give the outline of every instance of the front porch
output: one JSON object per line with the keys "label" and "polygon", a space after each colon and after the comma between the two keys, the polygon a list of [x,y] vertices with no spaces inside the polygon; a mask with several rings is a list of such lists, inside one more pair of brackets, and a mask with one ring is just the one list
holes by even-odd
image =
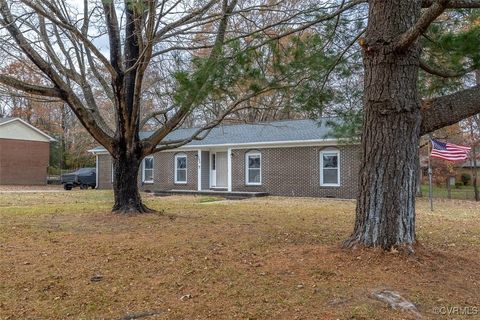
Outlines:
{"label": "front porch", "polygon": [[211,191],[220,192],[225,191],[230,192],[232,191],[231,178],[232,174],[231,159],[231,148],[215,148],[213,149],[208,149],[198,150],[197,159],[198,157],[198,186],[197,191]]}
{"label": "front porch", "polygon": [[264,197],[269,195],[265,192],[236,192],[221,190],[166,190],[164,191],[152,191],[153,194],[157,196],[183,195],[197,195],[216,196],[223,197],[227,199],[243,199],[257,197]]}

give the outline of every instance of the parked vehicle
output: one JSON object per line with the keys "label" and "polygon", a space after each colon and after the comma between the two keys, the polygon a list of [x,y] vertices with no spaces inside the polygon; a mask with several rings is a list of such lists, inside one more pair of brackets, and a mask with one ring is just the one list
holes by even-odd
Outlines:
{"label": "parked vehicle", "polygon": [[96,168],[82,168],[73,172],[64,174],[61,175],[61,182],[65,190],[70,190],[75,187],[79,187],[82,189],[88,189],[90,186],[93,190],[96,186]]}

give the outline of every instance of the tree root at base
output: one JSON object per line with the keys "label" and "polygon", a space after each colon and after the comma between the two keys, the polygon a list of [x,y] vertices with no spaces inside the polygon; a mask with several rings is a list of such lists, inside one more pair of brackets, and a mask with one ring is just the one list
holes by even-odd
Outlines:
{"label": "tree root at base", "polygon": [[353,235],[345,240],[342,245],[342,248],[347,249],[356,249],[360,248],[369,249],[377,249],[381,248],[383,251],[390,252],[401,252],[406,254],[411,255],[415,254],[415,250],[414,248],[415,244],[409,243],[405,243],[389,245],[385,245],[366,243],[360,239]]}
{"label": "tree root at base", "polygon": [[129,215],[142,214],[157,213],[157,211],[148,207],[141,203],[140,204],[134,205],[126,204],[128,205],[115,205],[112,209],[112,213],[117,214],[124,214]]}

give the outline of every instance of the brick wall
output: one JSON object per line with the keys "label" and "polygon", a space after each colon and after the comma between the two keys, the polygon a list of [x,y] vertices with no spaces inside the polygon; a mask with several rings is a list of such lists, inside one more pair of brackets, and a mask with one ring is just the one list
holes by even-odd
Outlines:
{"label": "brick wall", "polygon": [[[320,151],[327,147],[319,147],[264,148],[244,150],[242,149],[232,150],[232,191],[267,192],[272,195],[347,198],[356,198],[358,174],[360,160],[360,147],[356,145],[342,145],[334,148],[340,150],[340,187],[330,187],[320,186]],[[162,152],[154,154],[154,183],[141,186],[143,190],[197,190],[197,174],[198,166],[197,151],[190,151],[186,152],[179,152],[187,155],[187,184],[174,184],[174,160],[175,152]],[[262,186],[248,186],[245,182],[245,153],[253,150],[261,152]],[[111,161],[109,155],[99,155],[99,188],[111,188]],[[208,185],[208,181],[202,173],[202,186]],[[202,161],[202,166],[205,170],[206,161]],[[139,173],[139,184],[141,185],[141,174]],[[205,152],[201,155],[206,159]]]}
{"label": "brick wall", "polygon": [[202,184],[201,188],[205,190],[208,190],[210,185],[210,152],[206,151],[202,151],[201,154],[201,184]]}
{"label": "brick wall", "polygon": [[97,156],[98,184],[97,188],[100,189],[111,189],[112,187],[112,182],[111,184],[112,178],[112,165],[111,156],[106,154],[102,154]]}
{"label": "brick wall", "polygon": [[[98,161],[97,165],[98,171],[98,184],[97,189],[112,189],[112,159],[110,155],[104,154],[100,154],[102,155],[98,155]],[[141,187],[141,181],[142,177],[141,172],[142,167],[141,165],[138,174],[138,183]]]}
{"label": "brick wall", "polygon": [[[320,186],[320,151],[326,147],[266,148],[262,149],[232,150],[232,191],[267,192],[272,195],[321,197],[356,198],[357,183],[360,158],[360,149],[358,145],[352,146],[343,145],[336,147],[340,152],[340,187],[326,187]],[[262,186],[247,186],[245,178],[245,154],[250,151],[259,151],[262,156]]]}
{"label": "brick wall", "polygon": [[47,170],[49,163],[49,142],[29,141],[24,140],[0,139],[0,184],[7,185],[13,184],[20,185],[42,185],[46,184]]}
{"label": "brick wall", "polygon": [[[197,151],[190,151],[186,152],[159,152],[154,155],[155,160],[154,164],[155,168],[154,181],[154,185],[149,187],[153,190],[197,190],[198,186],[197,184],[198,178],[197,172],[198,168],[198,155]],[[174,158],[176,154],[187,154],[187,184],[175,184],[174,177],[175,160]]]}
{"label": "brick wall", "polygon": [[[141,174],[142,166],[140,167],[138,179],[139,185],[142,190],[197,190],[198,185],[197,184],[198,179],[197,175],[198,165],[197,151],[190,151],[186,152],[177,152],[187,155],[187,184],[176,184],[174,181],[174,158],[177,153],[173,152],[159,152],[154,155],[154,182],[145,184],[142,183],[142,176]],[[112,170],[111,172],[112,164],[110,155],[99,155],[98,158],[99,184],[98,189],[108,189],[112,188],[111,178]]]}

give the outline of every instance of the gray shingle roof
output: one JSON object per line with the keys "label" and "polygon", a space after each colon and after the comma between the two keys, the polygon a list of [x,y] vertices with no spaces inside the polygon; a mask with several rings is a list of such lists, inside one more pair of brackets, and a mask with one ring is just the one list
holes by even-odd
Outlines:
{"label": "gray shingle roof", "polygon": [[[294,141],[317,140],[325,139],[331,131],[331,127],[326,125],[327,119],[320,120],[322,121],[306,120],[289,120],[250,124],[225,125],[221,125],[213,129],[205,139],[197,141],[193,141],[188,145],[197,145],[202,146],[224,144],[257,143],[272,142],[285,142]],[[196,129],[179,129],[167,135],[165,141],[184,139],[192,135]]]}
{"label": "gray shingle roof", "polygon": [[[322,140],[330,138],[329,135],[332,131],[332,127],[326,123],[337,120],[330,118],[324,118],[318,121],[312,120],[288,120],[267,122],[251,124],[237,124],[221,125],[212,129],[206,138],[190,142],[188,146],[232,145],[250,143],[264,143],[287,142],[315,140]],[[164,141],[165,142],[186,139],[190,137],[197,129],[193,128],[187,129],[178,129],[168,134]],[[148,138],[153,132],[140,132],[140,139]],[[103,150],[103,148],[99,147],[91,151]]]}

